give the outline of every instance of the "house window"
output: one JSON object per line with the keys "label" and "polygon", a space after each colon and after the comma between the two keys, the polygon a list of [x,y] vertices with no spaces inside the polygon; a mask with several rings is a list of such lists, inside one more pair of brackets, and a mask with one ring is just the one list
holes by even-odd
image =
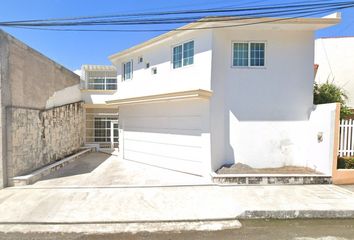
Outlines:
{"label": "house window", "polygon": [[233,44],[233,61],[232,65],[238,67],[256,67],[265,66],[265,43],[257,42],[236,42],[234,43]]}
{"label": "house window", "polygon": [[[95,117],[94,120],[94,141],[98,143],[106,143],[111,142],[111,121],[117,121],[117,119],[116,118],[104,117]],[[116,142],[118,142],[118,128],[115,127],[113,130],[114,137],[113,141]]]}
{"label": "house window", "polygon": [[139,56],[141,57],[138,57],[138,63],[142,63],[143,61],[143,57]]}
{"label": "house window", "polygon": [[94,141],[97,142],[110,142],[110,120],[106,118],[100,118],[96,117],[94,120],[94,134],[95,138]]}
{"label": "house window", "polygon": [[173,50],[173,68],[181,68],[179,67],[190,65],[194,63],[194,41],[190,41],[174,47]]}
{"label": "house window", "polygon": [[112,77],[90,77],[88,80],[88,89],[99,90],[116,90],[117,88],[117,79]]}
{"label": "house window", "polygon": [[132,79],[133,72],[131,71],[133,70],[132,67],[132,61],[127,62],[123,63],[123,80],[127,80]]}

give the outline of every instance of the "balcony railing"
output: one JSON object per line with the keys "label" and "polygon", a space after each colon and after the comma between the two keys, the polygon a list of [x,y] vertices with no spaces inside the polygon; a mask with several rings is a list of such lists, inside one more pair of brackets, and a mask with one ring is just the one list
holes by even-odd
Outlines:
{"label": "balcony railing", "polygon": [[117,80],[116,78],[108,77],[104,77],[100,78],[94,77],[96,78],[90,77],[86,83],[86,89],[95,90],[116,90],[117,88]]}

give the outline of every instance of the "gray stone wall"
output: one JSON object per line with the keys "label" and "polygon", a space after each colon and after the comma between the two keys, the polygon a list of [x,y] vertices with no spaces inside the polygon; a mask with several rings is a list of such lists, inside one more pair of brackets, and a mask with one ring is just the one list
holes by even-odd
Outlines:
{"label": "gray stone wall", "polygon": [[[7,179],[15,173],[25,171],[27,162],[31,159],[38,158],[36,161],[42,162],[46,153],[50,160],[62,154],[56,147],[51,147],[49,141],[45,145],[48,147],[42,149],[43,153],[36,152],[38,144],[43,144],[44,139],[35,139],[33,131],[38,131],[44,123],[39,123],[37,118],[38,112],[47,108],[49,100],[59,91],[80,84],[80,77],[64,67],[23,43],[0,29],[0,132],[1,136],[0,141],[0,189],[7,185]],[[13,133],[25,138],[21,142],[26,146],[22,153],[17,148],[11,149],[13,145],[7,146],[8,143],[13,143]],[[28,127],[18,127],[21,129],[12,133],[12,128],[25,123],[16,123],[8,125],[8,118],[22,118],[22,121],[29,121],[24,125]],[[17,162],[14,170],[11,169],[14,163],[12,159],[19,161],[19,155],[24,157],[23,167],[19,168]],[[59,105],[80,100],[80,96],[78,99],[70,101],[63,101]],[[50,139],[51,143],[57,144],[59,140]],[[34,149],[29,150],[26,145],[34,145]],[[26,114],[16,109],[27,109]],[[54,134],[53,130],[48,129],[47,134]],[[24,137],[22,133],[31,135],[31,137]],[[62,152],[67,152],[66,146],[62,145],[65,149]],[[55,127],[58,124],[54,119]],[[23,168],[23,171],[16,171]],[[35,121],[30,124],[30,120]],[[40,120],[44,119],[41,115]],[[43,132],[44,137],[46,132]],[[11,155],[7,156],[8,152]],[[17,114],[22,116],[18,117]]]}
{"label": "gray stone wall", "polygon": [[14,107],[7,108],[7,126],[9,126],[7,133],[7,146],[8,150],[7,155],[7,172],[9,180],[13,177],[25,174],[76,152],[84,144],[84,110],[82,101],[47,110],[42,110]]}
{"label": "gray stone wall", "polygon": [[38,52],[12,37],[8,35],[8,45],[9,53],[8,57],[9,71],[8,79],[10,84],[11,104],[13,106],[32,108],[44,109],[48,100],[55,92],[80,83],[80,77],[71,71],[60,65]]}

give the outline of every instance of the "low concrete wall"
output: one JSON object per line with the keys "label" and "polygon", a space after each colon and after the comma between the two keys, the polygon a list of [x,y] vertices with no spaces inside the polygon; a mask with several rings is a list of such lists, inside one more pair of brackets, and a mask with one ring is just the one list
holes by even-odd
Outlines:
{"label": "low concrete wall", "polygon": [[296,121],[292,120],[272,121],[240,121],[230,112],[229,118],[230,128],[228,131],[230,141],[229,150],[233,154],[227,159],[231,159],[231,163],[235,163],[239,162],[250,166],[254,168],[268,168],[288,166],[299,166],[312,168],[327,175],[332,175],[333,144],[335,123],[336,103],[315,105],[309,110],[308,119]]}
{"label": "low concrete wall", "polygon": [[334,169],[333,172],[333,177],[332,177],[334,185],[335,184],[354,184],[354,169]]}
{"label": "low concrete wall", "polygon": [[14,107],[7,108],[7,161],[7,166],[8,180],[15,176],[22,175],[62,158],[75,152],[83,145],[84,139],[84,110],[82,101],[47,110],[42,110]]}

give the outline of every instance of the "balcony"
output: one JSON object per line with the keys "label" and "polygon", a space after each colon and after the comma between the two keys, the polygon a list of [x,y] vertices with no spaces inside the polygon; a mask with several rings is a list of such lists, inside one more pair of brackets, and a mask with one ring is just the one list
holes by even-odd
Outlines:
{"label": "balcony", "polygon": [[117,78],[115,77],[91,77],[86,81],[84,83],[84,89],[91,90],[109,90],[109,91],[113,90],[117,90]]}

